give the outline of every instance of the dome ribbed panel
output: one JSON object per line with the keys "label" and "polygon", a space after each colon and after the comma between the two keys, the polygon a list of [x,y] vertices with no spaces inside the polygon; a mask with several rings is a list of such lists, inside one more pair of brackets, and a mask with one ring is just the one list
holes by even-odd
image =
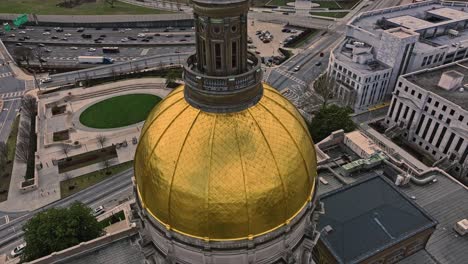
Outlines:
{"label": "dome ribbed panel", "polygon": [[140,198],[146,209],[159,221],[169,226],[175,231],[191,236],[216,240],[241,239],[262,234],[282,226],[299,212],[311,196],[316,175],[316,164],[314,147],[302,118],[292,104],[270,87],[265,87],[264,96],[258,104],[241,112],[226,114],[217,114],[202,112],[188,105],[183,98],[183,87],[177,89],[172,93],[151,112],[144,126],[135,159],[135,175]]}

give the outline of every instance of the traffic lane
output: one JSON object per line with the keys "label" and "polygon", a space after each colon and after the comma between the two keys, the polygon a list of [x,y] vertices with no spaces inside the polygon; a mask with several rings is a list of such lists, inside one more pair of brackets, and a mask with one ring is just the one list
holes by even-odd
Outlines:
{"label": "traffic lane", "polygon": [[73,202],[78,201],[94,208],[102,204],[111,204],[114,202],[127,199],[132,191],[132,183],[131,179],[134,170],[130,169],[119,174],[107,179],[76,194],[57,201],[42,208],[33,211],[20,217],[6,225],[0,227],[0,252],[6,253],[13,247],[21,242],[22,238],[22,226],[31,218],[36,214],[44,210],[54,207],[59,207],[61,208],[70,206]]}
{"label": "traffic lane", "polygon": [[13,99],[15,100],[8,101],[4,101],[4,105],[3,109],[4,109],[0,115],[0,141],[6,142],[8,138],[13,123],[15,119],[21,104],[21,100],[19,99]]}
{"label": "traffic lane", "polygon": [[160,57],[152,57],[144,58],[137,60],[133,59],[128,62],[124,62],[115,64],[101,66],[101,68],[96,68],[83,70],[65,73],[56,74],[51,76],[52,82],[44,84],[44,87],[49,87],[71,83],[91,77],[101,77],[110,76],[110,74],[118,74],[133,71],[136,69],[142,69],[147,68],[158,67],[162,65],[166,65],[177,64],[184,62],[189,54],[187,53],[181,53],[179,54],[173,54],[163,55]]}
{"label": "traffic lane", "polygon": [[[12,33],[3,35],[1,39],[5,41],[18,41],[18,39],[26,36],[30,38],[29,40],[20,41],[25,43],[29,42],[40,43],[63,43],[67,44],[80,43],[94,43],[94,40],[102,36],[102,43],[113,43],[122,42],[121,40],[125,38],[132,37],[138,39],[133,41],[129,40],[128,42],[142,42],[142,41],[143,37],[139,38],[137,35],[143,32],[128,33],[130,32],[120,33],[104,33],[100,34],[84,33],[78,33],[62,32],[58,33],[54,32],[47,32],[51,34],[43,35],[44,31],[40,34],[30,35],[25,30],[26,34]],[[146,35],[154,37],[148,42],[144,42],[142,43],[150,43],[154,42],[163,43],[169,43],[180,42],[183,38],[187,41],[194,41],[194,32],[172,32],[158,33],[152,32],[154,33],[142,33]],[[91,38],[83,38],[81,34],[90,34]],[[11,34],[15,34],[15,36],[11,38]],[[62,38],[68,38],[65,42]],[[55,36],[58,39],[51,39]]]}
{"label": "traffic lane", "polygon": [[7,76],[9,77],[0,77],[0,93],[4,93],[17,92],[25,90],[25,85],[23,80],[21,80],[17,79],[11,75]]}
{"label": "traffic lane", "polygon": [[[58,46],[50,46],[43,48],[42,57],[67,57],[90,56],[99,56],[112,57],[143,56],[163,54],[194,51],[195,49],[194,45],[176,46],[166,46],[144,47],[120,47],[118,53],[104,53],[102,47],[94,47],[92,45],[84,47],[83,46],[70,48],[72,47]],[[16,46],[8,43],[7,48],[10,50],[14,50]],[[23,45],[26,47],[35,49],[36,47],[33,45]],[[49,52],[45,51],[45,49],[51,50]],[[90,51],[90,49],[95,49],[95,51]]]}

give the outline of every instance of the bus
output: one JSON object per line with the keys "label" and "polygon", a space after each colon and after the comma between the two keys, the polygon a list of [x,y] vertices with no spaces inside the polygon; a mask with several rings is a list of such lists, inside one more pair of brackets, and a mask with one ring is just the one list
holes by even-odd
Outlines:
{"label": "bus", "polygon": [[102,49],[103,53],[119,53],[120,51],[119,52],[119,47],[103,47]]}

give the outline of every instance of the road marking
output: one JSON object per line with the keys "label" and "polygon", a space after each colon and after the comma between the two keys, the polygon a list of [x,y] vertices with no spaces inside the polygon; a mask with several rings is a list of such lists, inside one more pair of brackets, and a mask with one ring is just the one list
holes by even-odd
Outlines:
{"label": "road marking", "polygon": [[279,74],[284,76],[301,85],[306,86],[306,83],[302,80],[298,78],[287,72],[277,68],[273,70],[275,70],[275,71],[279,73]]}
{"label": "road marking", "polygon": [[145,49],[144,48],[140,54],[142,56],[148,55],[146,54],[148,53],[150,49],[148,48]]}
{"label": "road marking", "polygon": [[25,91],[19,91],[17,92],[13,92],[0,94],[0,98],[5,98],[5,99],[13,97],[19,97],[23,95],[24,95]]}
{"label": "road marking", "polygon": [[12,76],[12,73],[10,72],[6,72],[8,73],[2,73],[0,74],[0,78],[4,78]]}

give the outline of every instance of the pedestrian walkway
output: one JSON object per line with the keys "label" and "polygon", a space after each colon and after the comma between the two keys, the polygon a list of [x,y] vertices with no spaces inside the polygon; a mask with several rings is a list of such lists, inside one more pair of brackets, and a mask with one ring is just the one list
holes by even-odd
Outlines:
{"label": "pedestrian walkway", "polygon": [[25,94],[25,91],[20,91],[16,92],[13,92],[0,94],[0,98],[5,99],[21,97]]}
{"label": "pedestrian walkway", "polygon": [[10,72],[6,72],[8,73],[0,73],[0,80],[2,78],[11,77],[12,75],[12,73]]}
{"label": "pedestrian walkway", "polygon": [[290,73],[282,70],[278,68],[277,68],[273,70],[275,71],[282,75],[303,86],[307,86],[305,82],[302,80],[294,76]]}

